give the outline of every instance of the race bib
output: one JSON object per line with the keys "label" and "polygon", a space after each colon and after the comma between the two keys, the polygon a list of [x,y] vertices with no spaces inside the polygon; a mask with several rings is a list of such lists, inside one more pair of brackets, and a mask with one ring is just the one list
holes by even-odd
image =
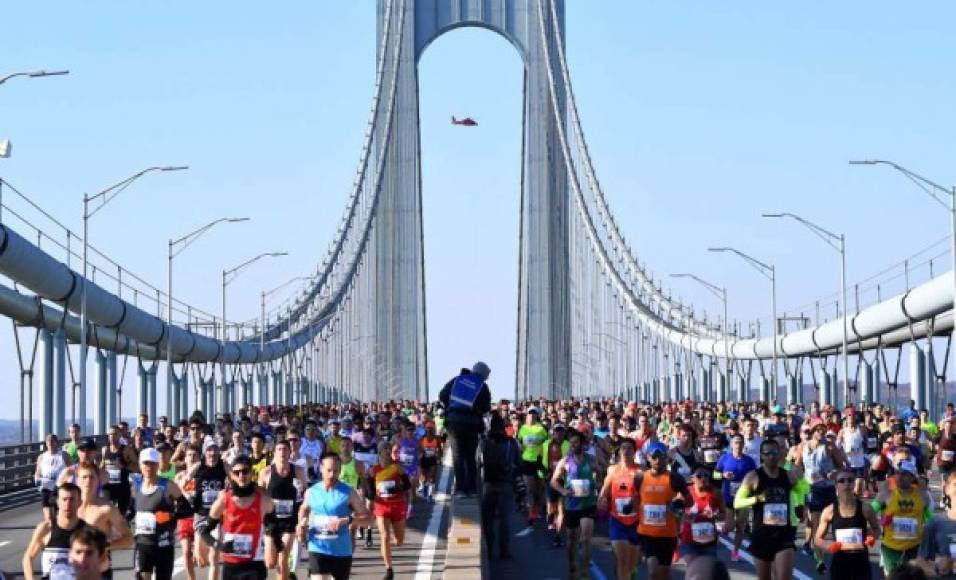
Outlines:
{"label": "race bib", "polygon": [[232,541],[232,556],[243,558],[250,558],[253,554],[253,538],[252,534],[240,534],[226,533],[224,536],[224,542]]}
{"label": "race bib", "polygon": [[49,576],[54,568],[59,565],[68,565],[69,548],[45,548],[42,553],[41,558],[41,569],[44,576]]}
{"label": "race bib", "polygon": [[878,443],[877,438],[873,437],[869,437],[868,439],[867,437],[867,446],[869,449],[873,449],[877,447]]}
{"label": "race bib", "polygon": [[764,505],[763,512],[763,524],[770,526],[783,526],[788,525],[789,519],[789,511],[787,503],[769,503]]}
{"label": "race bib", "polygon": [[956,456],[956,451],[952,450],[948,450],[944,449],[945,450],[941,450],[941,458],[943,462],[949,462],[953,461]]}
{"label": "race bib", "polygon": [[651,526],[664,526],[666,523],[667,510],[666,506],[646,504],[643,507],[643,524]]}
{"label": "race bib", "polygon": [[894,537],[899,540],[913,540],[917,539],[918,523],[916,518],[895,516],[893,520],[892,525]]}
{"label": "race bib", "polygon": [[705,449],[704,452],[704,461],[707,463],[712,464],[717,462],[720,456],[720,451],[715,449]]}
{"label": "race bib", "polygon": [[570,486],[573,497],[586,497],[590,494],[591,488],[591,480],[587,479],[570,479]]}
{"label": "race bib", "polygon": [[949,546],[950,557],[956,564],[956,543],[950,543]]}
{"label": "race bib", "polygon": [[427,447],[424,449],[424,453],[426,457],[432,458],[436,456],[436,448],[431,447]]}
{"label": "race bib", "polygon": [[645,463],[645,459],[643,453],[639,451],[638,450],[635,454],[635,463],[639,465],[644,465]]}
{"label": "race bib", "polygon": [[615,510],[617,514],[622,515],[633,515],[633,498],[629,497],[622,497],[620,498],[615,498]]}
{"label": "race bib", "polygon": [[76,578],[75,571],[72,565],[67,562],[62,562],[54,565],[48,576],[50,580],[72,580]]}
{"label": "race bib", "polygon": [[135,515],[134,530],[134,535],[151,535],[155,534],[156,528],[156,518],[154,513],[150,512],[141,512],[137,511]]}
{"label": "race bib", "polygon": [[835,539],[836,541],[845,545],[851,545],[858,546],[864,543],[863,530],[859,528],[850,528],[848,529],[838,529],[834,531]]}
{"label": "race bib", "polygon": [[382,481],[377,484],[377,492],[379,496],[383,498],[390,497],[393,495],[396,487],[396,482],[393,480],[385,480],[387,481]]}
{"label": "race bib", "polygon": [[527,436],[523,438],[523,442],[525,447],[531,446],[538,445],[542,440],[536,436]]}
{"label": "race bib", "polygon": [[55,481],[51,478],[40,477],[37,481],[38,486],[44,490],[53,491],[55,488]]}
{"label": "race bib", "polygon": [[329,525],[333,517],[325,515],[313,514],[311,520],[310,527],[315,535],[316,539],[332,539],[338,537],[338,532],[333,532],[329,530]]}
{"label": "race bib", "polygon": [[293,512],[293,500],[273,499],[275,514],[277,518],[288,518],[292,516]]}
{"label": "race bib", "polygon": [[111,467],[107,467],[106,469],[108,476],[108,484],[119,484],[121,481],[121,471],[119,468]]}
{"label": "race bib", "polygon": [[202,493],[202,501],[203,507],[208,507],[212,505],[215,501],[218,496],[219,490],[215,489],[205,489]]}
{"label": "race bib", "polygon": [[355,453],[355,458],[369,466],[377,464],[378,460],[378,456],[374,453]]}
{"label": "race bib", "polygon": [[695,543],[704,544],[711,543],[716,540],[716,529],[714,523],[710,522],[696,522],[691,525],[692,538]]}
{"label": "race bib", "polygon": [[414,453],[405,451],[400,451],[399,456],[399,462],[403,465],[411,465],[415,463],[415,457]]}

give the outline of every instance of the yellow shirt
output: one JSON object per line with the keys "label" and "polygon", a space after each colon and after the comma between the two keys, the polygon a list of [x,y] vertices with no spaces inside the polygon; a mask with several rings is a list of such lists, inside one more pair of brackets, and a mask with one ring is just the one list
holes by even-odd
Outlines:
{"label": "yellow shirt", "polygon": [[899,489],[892,490],[884,514],[893,516],[892,522],[885,527],[882,542],[886,547],[899,551],[908,550],[919,546],[923,533],[924,522],[923,522],[925,507],[922,492],[914,485],[908,492],[903,492]]}

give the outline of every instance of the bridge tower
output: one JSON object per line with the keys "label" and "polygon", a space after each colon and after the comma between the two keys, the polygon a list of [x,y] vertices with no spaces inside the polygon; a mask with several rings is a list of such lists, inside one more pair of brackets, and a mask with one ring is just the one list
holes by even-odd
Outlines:
{"label": "bridge tower", "polygon": [[[398,63],[394,125],[383,177],[375,245],[375,312],[377,349],[388,370],[388,389],[403,397],[434,398],[438,393],[428,391],[426,352],[419,106],[418,61],[426,49],[439,36],[460,27],[483,27],[504,36],[517,50],[524,62],[524,85],[517,353],[516,397],[532,396],[565,397],[570,395],[570,346],[569,207],[568,182],[549,93],[548,62],[543,44],[538,10],[543,10],[544,34],[553,55],[556,42],[564,43],[564,0],[554,0],[559,30],[552,29],[551,0],[404,0],[405,13],[401,55]],[[378,50],[381,55],[388,0],[378,0]],[[566,123],[565,89],[560,85],[561,71],[553,70],[562,123]],[[387,58],[384,78],[391,78],[394,60]],[[375,142],[380,148],[385,134],[379,122]],[[398,9],[393,7],[391,27],[398,27]],[[462,227],[470,235],[482,235],[480,228]],[[493,381],[510,381],[512,377],[492,376]],[[466,364],[470,361],[448,361],[448,365]],[[402,0],[390,0],[395,7],[402,5]]]}

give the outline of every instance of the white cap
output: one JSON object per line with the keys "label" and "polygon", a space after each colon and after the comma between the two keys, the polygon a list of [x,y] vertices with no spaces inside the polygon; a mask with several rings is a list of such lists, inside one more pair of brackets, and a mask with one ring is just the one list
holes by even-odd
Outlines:
{"label": "white cap", "polygon": [[139,462],[143,463],[147,462],[160,463],[160,455],[159,451],[154,448],[150,447],[142,450],[139,455]]}

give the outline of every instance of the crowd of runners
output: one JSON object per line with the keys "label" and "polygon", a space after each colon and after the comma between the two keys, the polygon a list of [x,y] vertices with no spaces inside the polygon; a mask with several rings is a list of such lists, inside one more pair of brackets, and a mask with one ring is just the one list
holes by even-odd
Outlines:
{"label": "crowd of runners", "polygon": [[459,497],[481,493],[483,534],[489,558],[513,558],[508,521],[520,510],[529,527],[549,531],[555,550],[564,550],[570,578],[587,578],[595,529],[607,530],[615,561],[614,578],[631,579],[644,564],[651,579],[667,579],[675,562],[707,571],[702,577],[720,577],[745,548],[752,558],[759,578],[791,579],[798,550],[814,558],[818,572],[843,580],[871,577],[869,556],[877,550],[884,574],[952,575],[956,549],[956,436],[952,403],[938,425],[914,408],[892,410],[881,405],[846,407],[691,402],[649,404],[619,399],[498,402],[485,415],[475,458],[445,425],[445,403],[357,402],[290,407],[251,406],[209,421],[198,413],[177,425],[140,416],[136,424],[111,426],[104,441],[83,437],[78,426],[71,427],[68,442],[49,434],[35,471],[44,510],[22,561],[25,578],[112,578],[110,551],[132,548],[138,578],[172,578],[176,543],[181,547],[183,573],[191,580],[202,572],[212,579],[291,577],[306,554],[311,577],[347,579],[355,549],[380,549],[385,579],[393,578],[392,548],[402,544],[415,497],[431,501],[446,439],[465,456],[454,461],[477,464],[479,486],[457,481]]}
{"label": "crowd of runners", "polygon": [[431,404],[405,402],[248,408],[208,421],[198,413],[176,426],[161,417],[155,427],[142,414],[134,427],[123,423],[111,427],[103,444],[80,434],[79,425],[69,428],[70,439],[62,445],[55,435],[46,436],[46,450],[38,457],[35,478],[41,494],[42,514],[22,561],[25,578],[112,578],[111,551],[133,548],[136,577],[163,580],[173,577],[176,543],[181,547],[183,573],[192,580],[202,568],[211,580],[266,578],[271,569],[279,579],[289,579],[307,552],[309,573],[314,577],[341,579],[349,577],[355,546],[380,550],[386,579],[393,577],[392,547],[403,545],[406,520],[411,517],[415,495],[432,502],[444,442],[441,435],[444,411]]}

